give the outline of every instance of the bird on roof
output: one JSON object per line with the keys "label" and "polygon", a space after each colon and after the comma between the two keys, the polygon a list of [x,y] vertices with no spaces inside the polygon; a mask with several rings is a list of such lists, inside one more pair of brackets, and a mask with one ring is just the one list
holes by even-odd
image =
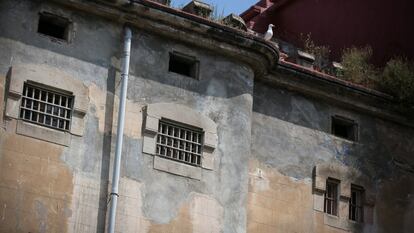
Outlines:
{"label": "bird on roof", "polygon": [[273,24],[269,24],[268,29],[265,34],[264,37],[265,40],[267,41],[271,40],[271,39],[273,36],[273,29],[274,25]]}

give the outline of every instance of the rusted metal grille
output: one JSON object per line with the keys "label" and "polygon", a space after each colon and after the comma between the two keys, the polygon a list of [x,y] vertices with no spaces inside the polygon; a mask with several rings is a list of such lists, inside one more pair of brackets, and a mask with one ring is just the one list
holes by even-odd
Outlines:
{"label": "rusted metal grille", "polygon": [[201,166],[201,160],[203,144],[203,133],[201,129],[198,129],[189,127],[165,120],[160,120],[157,138],[156,155],[195,166]]}
{"label": "rusted metal grille", "polygon": [[70,126],[73,104],[73,96],[63,94],[36,86],[31,84],[25,83],[24,85],[20,109],[20,119],[41,125],[66,131],[70,131]]}
{"label": "rusted metal grille", "polygon": [[332,180],[327,180],[326,185],[325,199],[324,206],[324,212],[333,215],[337,215],[338,195],[338,186],[339,182]]}
{"label": "rusted metal grille", "polygon": [[363,222],[363,192],[364,192],[362,187],[352,186],[351,189],[351,197],[349,203],[349,219],[355,221],[359,222]]}

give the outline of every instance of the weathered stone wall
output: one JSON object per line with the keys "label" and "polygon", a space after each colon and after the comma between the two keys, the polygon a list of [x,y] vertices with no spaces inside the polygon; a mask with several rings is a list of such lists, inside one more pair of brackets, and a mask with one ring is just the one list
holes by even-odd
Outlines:
{"label": "weathered stone wall", "polygon": [[[270,87],[263,83],[255,83],[252,125],[252,153],[250,161],[248,207],[248,232],[343,232],[339,229],[331,227],[324,223],[324,212],[314,211],[313,186],[313,167],[322,164],[337,164],[359,171],[370,179],[375,188],[376,197],[373,212],[365,216],[365,226],[352,225],[347,230],[370,232],[410,232],[413,228],[412,222],[413,212],[407,207],[413,205],[414,199],[412,195],[414,177],[412,170],[414,147],[412,135],[414,133],[412,129],[329,104],[323,101],[303,96],[297,93]],[[348,117],[357,121],[359,125],[359,139],[356,143],[330,135],[331,117],[336,114]],[[395,161],[404,161],[405,168]]]}
{"label": "weathered stone wall", "polygon": [[[413,177],[411,173],[413,148],[412,129],[347,110],[307,97],[258,83],[253,83],[253,70],[242,63],[221,55],[217,51],[205,50],[134,28],[132,44],[130,75],[127,100],[125,130],[116,232],[186,233],[221,232],[342,232],[324,224],[324,214],[315,210],[312,183],[312,171],[315,165],[326,163],[336,163],[359,170],[374,181],[377,195],[371,222],[363,232],[410,232],[413,226],[409,220],[413,218]],[[84,13],[72,11],[43,1],[8,0],[0,2],[0,112],[3,116],[6,77],[14,79],[13,72],[22,67],[34,72],[44,72],[46,77],[58,76],[86,86],[88,103],[82,135],[71,135],[68,147],[15,133],[18,120],[12,118],[0,119],[0,232],[104,232],[117,123],[120,59],[122,44],[122,25]],[[214,151],[213,170],[203,169],[199,180],[155,170],[153,156],[142,152],[144,107],[158,102],[186,106],[217,123],[218,142]],[[74,22],[75,33],[71,43],[57,42],[36,33],[39,11],[47,11],[67,17]],[[330,116],[333,112],[357,119],[361,127],[360,142],[353,143],[330,135]],[[168,72],[168,56],[173,50],[196,57],[200,62],[200,81]],[[57,86],[65,90],[65,83],[55,82]]]}
{"label": "weathered stone wall", "polygon": [[[245,202],[247,193],[248,167],[247,161],[250,153],[250,122],[252,107],[253,72],[249,67],[206,50],[188,47],[176,42],[134,29],[131,56],[131,74],[129,82],[120,192],[117,220],[117,232],[124,232],[184,232],[245,232],[246,222]],[[0,180],[1,200],[0,232],[100,232],[104,231],[108,189],[111,176],[111,163],[113,154],[118,105],[119,75],[122,26],[81,13],[71,11],[37,1],[2,1],[0,9],[0,67],[2,91],[5,84],[4,79],[10,67],[29,66],[34,70],[54,70],[53,75],[63,75],[82,82],[88,89],[89,104],[86,115],[83,136],[72,135],[70,143],[67,147],[16,134],[16,119],[8,119],[2,129],[0,153],[1,176]],[[153,169],[153,156],[142,153],[142,131],[143,107],[152,103],[172,103],[186,106],[213,120],[217,125],[218,143],[214,153],[214,170],[203,170],[200,181],[182,177]],[[76,33],[71,43],[57,42],[36,33],[38,12],[43,10],[50,11],[70,18],[75,24]],[[200,61],[200,81],[168,72],[168,55],[174,50],[194,56]]]}
{"label": "weathered stone wall", "polygon": [[[250,152],[250,122],[252,103],[253,74],[251,70],[243,65],[232,62],[206,51],[200,51],[143,33],[139,33],[134,41],[132,54],[130,84],[128,92],[128,98],[138,109],[145,104],[158,103],[171,103],[185,105],[212,119],[217,124],[218,144],[214,155],[215,159],[213,171],[203,170],[200,181],[156,171],[152,167],[154,157],[140,153],[142,145],[141,133],[129,136],[125,138],[124,159],[122,171],[123,178],[128,178],[128,183],[134,183],[139,191],[139,199],[130,201],[139,203],[142,210],[135,213],[141,218],[141,228],[150,232],[184,232],[245,232],[245,218],[244,204],[247,191],[247,166],[246,161]],[[197,57],[200,61],[200,82],[171,73],[165,72],[168,68],[168,52],[175,50]],[[126,210],[130,208],[129,202],[125,202]]]}
{"label": "weathered stone wall", "polygon": [[[72,135],[70,145],[67,147],[16,134],[16,119],[8,119],[4,124],[0,153],[1,177],[0,186],[2,190],[0,197],[2,209],[0,232],[90,232],[103,229],[103,221],[105,217],[106,189],[107,180],[105,174],[108,170],[107,164],[110,151],[106,152],[106,135],[98,129],[99,122],[105,122],[105,118],[98,119],[94,114],[95,105],[91,104],[88,106],[87,121],[82,138]],[[120,28],[107,22],[62,10],[58,7],[44,5],[37,1],[3,1],[1,5],[0,68],[2,76],[8,72],[10,67],[15,68],[20,65],[35,70],[46,70],[45,76],[60,76],[64,74],[75,81],[80,81],[90,89],[98,86],[102,89],[106,89],[111,56],[118,51]],[[38,14],[42,10],[50,10],[70,16],[79,26],[75,40],[73,44],[57,43],[36,33]],[[103,28],[107,28],[97,38],[93,37],[92,31],[98,31]],[[96,49],[95,43],[105,47],[107,49]],[[13,79],[13,70],[10,78]]]}

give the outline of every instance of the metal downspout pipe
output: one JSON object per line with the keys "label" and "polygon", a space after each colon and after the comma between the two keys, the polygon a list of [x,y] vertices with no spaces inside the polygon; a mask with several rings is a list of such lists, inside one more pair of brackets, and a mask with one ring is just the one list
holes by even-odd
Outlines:
{"label": "metal downspout pipe", "polygon": [[127,92],[129,69],[130,58],[131,44],[132,32],[129,27],[125,26],[124,29],[124,44],[122,58],[121,83],[120,104],[119,103],[118,122],[116,144],[116,150],[114,160],[113,174],[112,183],[112,187],[110,195],[110,207],[108,229],[108,233],[114,233],[115,228],[117,203],[119,195],[118,190],[120,174],[120,169],[122,153],[123,137],[124,131],[125,111]]}

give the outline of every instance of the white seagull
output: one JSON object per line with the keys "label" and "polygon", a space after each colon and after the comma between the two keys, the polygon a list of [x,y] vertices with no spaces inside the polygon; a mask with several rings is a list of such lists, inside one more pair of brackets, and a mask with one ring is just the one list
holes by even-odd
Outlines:
{"label": "white seagull", "polygon": [[264,38],[267,42],[268,41],[273,37],[273,29],[274,25],[273,24],[269,24],[268,29],[264,36]]}

